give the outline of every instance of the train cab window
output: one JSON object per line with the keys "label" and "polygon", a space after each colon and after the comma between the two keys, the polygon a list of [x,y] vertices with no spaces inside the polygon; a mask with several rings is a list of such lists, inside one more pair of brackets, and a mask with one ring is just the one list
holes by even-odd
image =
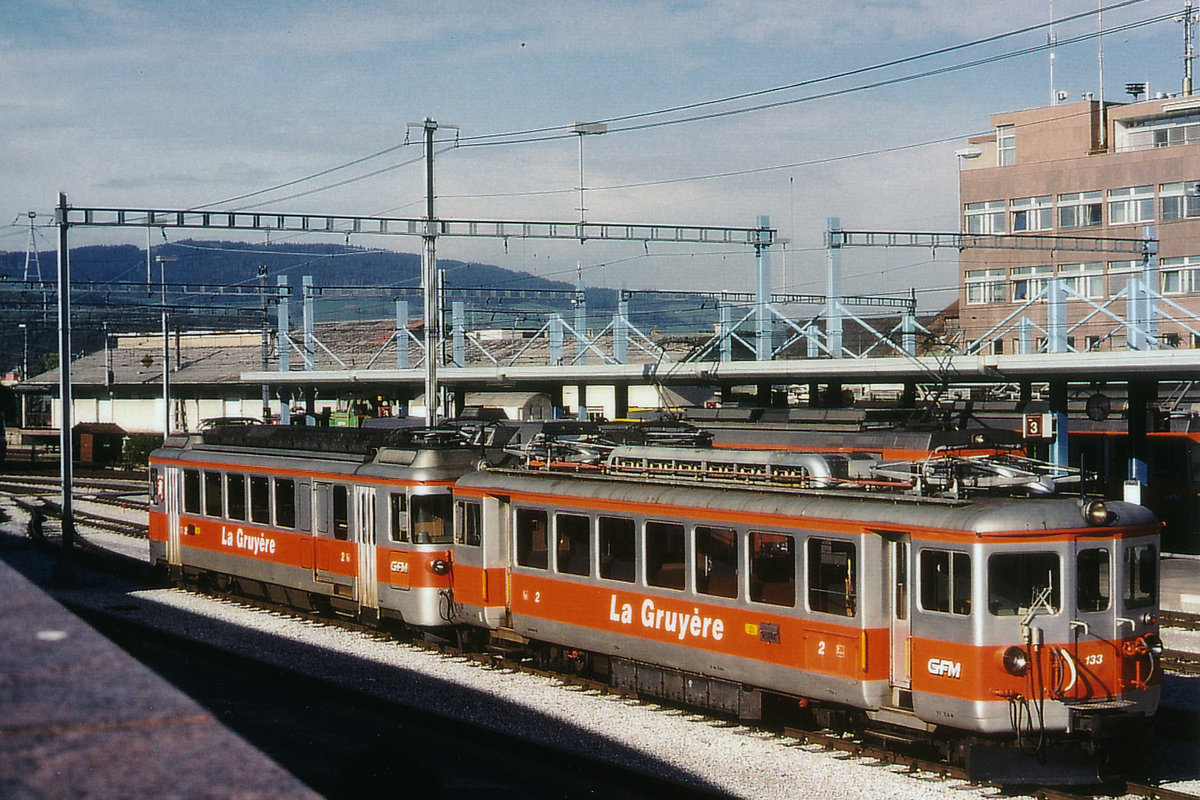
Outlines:
{"label": "train cab window", "polygon": [[407,502],[406,495],[402,492],[394,492],[389,494],[389,535],[392,542],[409,542],[408,527]]}
{"label": "train cab window", "polygon": [[599,577],[606,579],[627,582],[635,581],[636,571],[635,525],[633,519],[601,516],[598,520]]}
{"label": "train cab window", "polygon": [[200,473],[196,470],[183,470],[183,509],[185,513],[196,514],[201,513],[201,490]]}
{"label": "train cab window", "polygon": [[205,471],[203,476],[204,502],[205,515],[218,518],[223,516],[222,489],[222,477],[220,472]]}
{"label": "train cab window", "polygon": [[1108,549],[1097,548],[1080,551],[1077,556],[1076,578],[1077,584],[1077,609],[1081,612],[1099,612],[1109,609],[1111,595],[1110,556]]}
{"label": "train cab window", "polygon": [[270,495],[268,478],[264,476],[250,476],[250,513],[252,522],[264,524],[270,524]]}
{"label": "train cab window", "polygon": [[992,555],[988,563],[988,601],[990,613],[997,616],[1025,615],[1037,606],[1037,613],[1057,614],[1061,606],[1059,556],[1054,553],[1003,553]]}
{"label": "train cab window", "polygon": [[349,493],[347,487],[340,485],[334,485],[332,491],[333,533],[336,540],[345,541],[349,539]]}
{"label": "train cab window", "polygon": [[414,495],[411,499],[412,539],[415,544],[449,544],[453,542],[452,497],[448,492],[431,495]]}
{"label": "train cab window", "polygon": [[246,499],[245,476],[238,474],[226,474],[225,481],[227,512],[229,519],[237,521],[246,521]]}
{"label": "train cab window", "polygon": [[1138,545],[1126,550],[1124,579],[1125,583],[1124,598],[1126,608],[1137,608],[1155,605],[1157,601],[1157,576],[1158,562],[1156,548],[1152,545]]}
{"label": "train cab window", "polygon": [[556,541],[556,570],[561,573],[586,576],[590,574],[590,544],[591,540],[590,529],[590,518],[582,515],[560,513],[555,515]]}
{"label": "train cab window", "polygon": [[734,529],[698,526],[694,530],[695,574],[695,587],[697,592],[718,597],[735,598],[739,595],[738,538]]}
{"label": "train cab window", "polygon": [[546,511],[518,507],[516,511],[516,560],[519,565],[541,569],[548,569],[548,520]]}
{"label": "train cab window", "polygon": [[794,607],[796,602],[796,572],[794,538],[788,535],[752,531],[749,535],[750,565],[749,582],[750,600],[779,606]]}
{"label": "train cab window", "polygon": [[481,546],[481,506],[478,502],[460,501],[456,503],[456,516],[455,539],[456,543],[471,546]]}
{"label": "train cab window", "polygon": [[149,472],[149,483],[148,485],[149,499],[150,504],[156,504],[160,503],[162,499],[159,495],[158,486],[159,472],[157,467],[150,467]]}
{"label": "train cab window", "polygon": [[296,501],[295,480],[288,478],[275,478],[275,523],[278,527],[295,528],[296,524]]}
{"label": "train cab window", "polygon": [[645,525],[645,547],[646,581],[648,585],[664,588],[680,590],[685,588],[686,573],[685,566],[685,528],[680,524],[652,521],[647,521]]}
{"label": "train cab window", "polygon": [[856,546],[850,542],[817,538],[810,538],[807,545],[808,604],[813,611],[844,616],[855,616],[857,608],[856,577]]}
{"label": "train cab window", "polygon": [[920,602],[922,610],[960,615],[969,615],[971,611],[971,566],[969,553],[927,549],[921,551],[919,559],[920,579]]}

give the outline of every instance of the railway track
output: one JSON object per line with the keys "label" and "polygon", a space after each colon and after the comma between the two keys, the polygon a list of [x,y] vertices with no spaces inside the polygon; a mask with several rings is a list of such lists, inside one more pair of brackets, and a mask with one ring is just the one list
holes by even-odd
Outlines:
{"label": "railway track", "polygon": [[[395,632],[384,632],[351,619],[334,615],[306,612],[258,598],[241,596],[219,595],[226,601],[247,607],[352,631],[381,640],[397,640],[451,658],[473,662],[482,668],[509,670],[546,678],[583,690],[607,694],[656,706],[664,705],[660,698],[642,698],[635,692],[582,676],[547,670],[528,660],[517,660],[501,654],[467,652],[450,643],[417,637],[399,638]],[[770,733],[788,746],[815,747],[889,767],[900,767],[908,772],[945,780],[965,780],[965,770],[952,764],[914,756],[888,742],[870,741],[823,731],[784,727],[778,729],[750,728],[755,734]],[[1126,794],[1151,800],[1200,800],[1200,796],[1144,784],[1128,783],[1119,788]],[[1163,653],[1162,666],[1165,671],[1186,675],[1200,675],[1200,654],[1169,650]],[[145,538],[147,527],[76,511],[78,523]],[[1164,611],[1162,624],[1200,630],[1200,616]],[[1036,790],[1036,796],[1053,800],[1111,796],[1115,787],[1107,787],[1103,793],[1092,795],[1046,789]],[[56,503],[42,503],[44,510],[54,516],[59,510]],[[729,724],[725,719],[706,717],[713,724]],[[7,489],[0,483],[0,493]]]}

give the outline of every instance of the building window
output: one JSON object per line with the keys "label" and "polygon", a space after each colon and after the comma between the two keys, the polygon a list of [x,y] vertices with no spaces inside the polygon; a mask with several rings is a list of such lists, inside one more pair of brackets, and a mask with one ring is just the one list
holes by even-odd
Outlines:
{"label": "building window", "polygon": [[970,234],[1001,234],[1006,232],[1006,203],[1002,200],[967,203],[964,208],[963,232]]}
{"label": "building window", "polygon": [[1058,267],[1058,275],[1064,279],[1065,286],[1078,295],[1089,298],[1104,298],[1104,275],[1103,264],[1099,262],[1089,262],[1076,264],[1063,264]]}
{"label": "building window", "polygon": [[1126,289],[1130,278],[1139,277],[1142,270],[1142,262],[1138,260],[1108,262],[1108,283],[1109,297],[1116,297]]}
{"label": "building window", "polygon": [[1092,191],[1064,194],[1060,194],[1058,198],[1059,220],[1059,227],[1066,228],[1098,226],[1102,225],[1102,209],[1103,199],[1101,191]]}
{"label": "building window", "polygon": [[1200,217],[1200,191],[1197,191],[1198,184],[1194,182],[1185,183],[1179,182],[1160,185],[1159,191],[1162,221]]}
{"label": "building window", "polygon": [[979,305],[993,303],[1002,303],[1006,301],[1005,283],[1006,271],[1002,268],[997,269],[969,270],[965,272],[965,283],[966,300],[968,305]]}
{"label": "building window", "polygon": [[1164,294],[1186,294],[1200,292],[1200,256],[1161,258],[1159,271],[1160,279],[1160,291]]}
{"label": "building window", "polygon": [[1048,230],[1052,228],[1053,218],[1053,210],[1050,195],[1043,196],[1013,199],[1010,204],[1010,214],[1012,222],[1011,229],[1014,233],[1032,231]]}
{"label": "building window", "polygon": [[996,132],[997,150],[997,164],[1000,166],[1006,166],[1015,164],[1015,131],[1013,125],[1006,125],[1002,126],[997,126]]}
{"label": "building window", "polygon": [[1150,222],[1154,221],[1154,191],[1153,186],[1138,186],[1108,190],[1109,221],[1112,225]]}
{"label": "building window", "polygon": [[1045,280],[1053,275],[1053,266],[1034,266],[1030,267],[1015,267],[1011,269],[1012,302],[1025,302],[1036,297],[1045,289]]}

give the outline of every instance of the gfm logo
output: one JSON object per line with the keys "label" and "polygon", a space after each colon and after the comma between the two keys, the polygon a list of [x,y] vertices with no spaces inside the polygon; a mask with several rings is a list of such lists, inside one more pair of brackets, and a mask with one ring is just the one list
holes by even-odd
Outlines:
{"label": "gfm logo", "polygon": [[961,678],[961,662],[955,662],[945,659],[931,658],[927,663],[927,670],[931,675],[959,679]]}

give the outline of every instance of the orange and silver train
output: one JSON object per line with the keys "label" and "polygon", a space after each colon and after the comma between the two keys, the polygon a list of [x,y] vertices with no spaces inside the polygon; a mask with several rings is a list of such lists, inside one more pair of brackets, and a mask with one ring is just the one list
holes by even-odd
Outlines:
{"label": "orange and silver train", "polygon": [[585,463],[536,461],[489,468],[478,446],[455,446],[430,436],[391,440],[368,431],[263,428],[173,436],[151,456],[151,558],[184,579],[405,626],[596,675],[640,693],[750,718],[798,713],[830,727],[936,746],[966,763],[973,778],[1004,783],[1093,783],[1109,775],[1145,736],[1159,697],[1157,594],[1159,524],[1149,511],[1133,504],[1045,494],[1045,487],[986,491],[967,460],[952,468],[955,490],[922,497],[863,455],[779,453],[656,446],[615,446]]}

